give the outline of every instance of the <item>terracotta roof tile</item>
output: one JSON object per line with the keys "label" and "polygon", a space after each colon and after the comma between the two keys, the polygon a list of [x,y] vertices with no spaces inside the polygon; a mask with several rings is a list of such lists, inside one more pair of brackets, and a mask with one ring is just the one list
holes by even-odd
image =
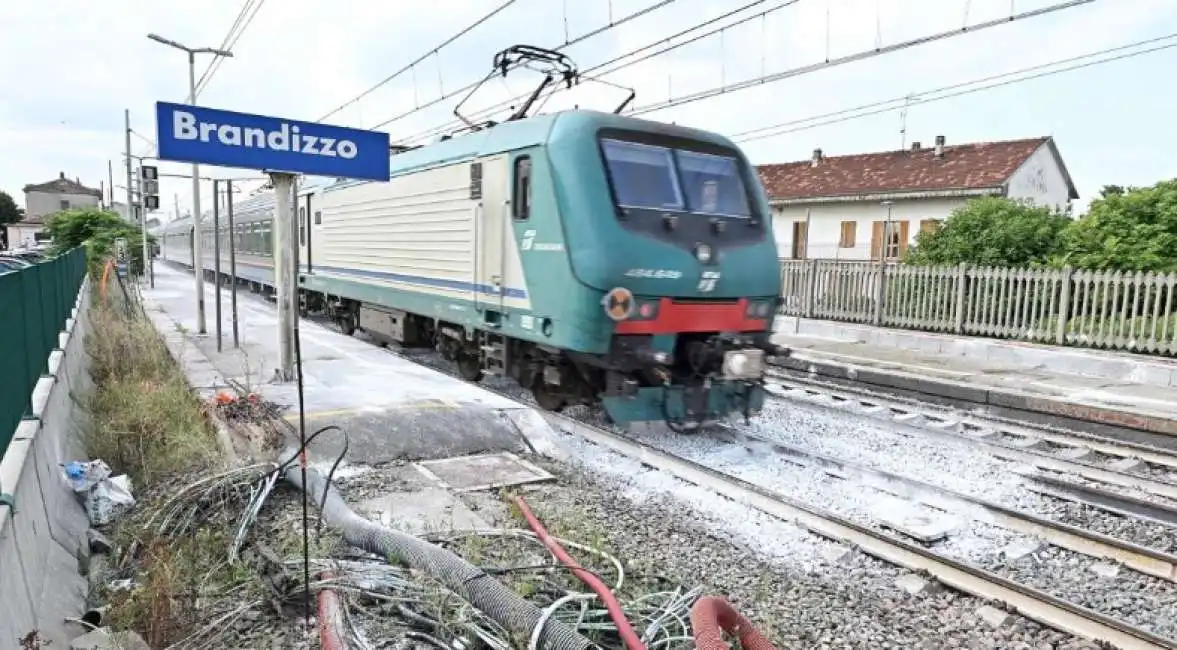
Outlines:
{"label": "terracotta roof tile", "polygon": [[778,164],[759,165],[758,170],[768,196],[772,200],[809,198],[894,192],[978,189],[1001,186],[1049,137],[945,146],[942,157],[936,158],[933,147],[925,145],[919,150],[902,150],[876,153],[823,157],[815,167],[810,160]]}

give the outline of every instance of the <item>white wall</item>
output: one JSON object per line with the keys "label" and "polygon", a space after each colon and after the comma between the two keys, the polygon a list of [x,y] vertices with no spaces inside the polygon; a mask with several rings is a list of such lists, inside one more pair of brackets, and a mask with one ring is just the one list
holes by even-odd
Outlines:
{"label": "white wall", "polygon": [[61,211],[68,208],[62,207],[62,201],[67,201],[70,209],[89,207],[99,207],[101,198],[97,195],[48,192],[25,192],[26,216],[44,216]]}
{"label": "white wall", "polygon": [[7,226],[8,240],[10,248],[14,248],[22,246],[29,242],[35,242],[35,235],[43,230],[42,224],[30,224],[22,225],[18,224],[11,224]]}
{"label": "white wall", "polygon": [[[887,220],[887,207],[875,202],[844,202],[809,206],[810,220],[807,258],[869,260],[871,249],[872,222]],[[896,201],[891,207],[892,223],[908,220],[908,246],[912,245],[919,230],[921,220],[934,219],[946,219],[951,212],[966,202],[965,198]],[[806,206],[787,206],[774,209],[774,230],[780,257],[792,258],[793,223],[806,220]],[[843,248],[839,246],[842,221],[853,221],[857,222],[854,248]]]}
{"label": "white wall", "polygon": [[1008,193],[1009,198],[1020,199],[1029,199],[1038,205],[1049,206],[1061,211],[1065,209],[1069,201],[1069,190],[1064,176],[1048,146],[1044,144],[1014,173],[1009,182]]}

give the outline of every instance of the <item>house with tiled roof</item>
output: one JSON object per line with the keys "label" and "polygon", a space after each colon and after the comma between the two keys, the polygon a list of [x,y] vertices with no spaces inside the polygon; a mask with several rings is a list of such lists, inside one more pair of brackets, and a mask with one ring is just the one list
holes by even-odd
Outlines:
{"label": "house with tiled roof", "polygon": [[76,178],[72,180],[66,177],[65,172],[60,172],[58,178],[47,182],[25,185],[23,191],[25,198],[25,214],[23,220],[7,225],[7,240],[12,247],[42,241],[44,237],[43,229],[46,217],[57,212],[73,208],[88,207],[100,207],[103,196],[102,190],[85,186]]}
{"label": "house with tiled roof", "polygon": [[919,231],[934,228],[954,210],[974,197],[997,196],[1028,200],[1064,211],[1078,194],[1052,137],[947,145],[944,136],[937,136],[932,148],[915,141],[908,149],[875,153],[829,156],[817,148],[810,160],[757,166],[773,211],[774,229],[781,257],[792,259],[835,259],[864,260],[893,259],[902,256]]}

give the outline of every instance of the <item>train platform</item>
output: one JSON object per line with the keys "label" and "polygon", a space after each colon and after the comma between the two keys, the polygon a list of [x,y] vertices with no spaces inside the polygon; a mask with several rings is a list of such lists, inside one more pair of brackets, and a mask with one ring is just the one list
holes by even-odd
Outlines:
{"label": "train platform", "polygon": [[[544,442],[546,422],[534,409],[393,355],[383,349],[308,320],[300,320],[300,332],[306,428],[308,434],[326,425],[336,425],[348,431],[347,461],[357,464],[377,465],[399,459],[410,460],[434,459],[488,452],[525,452]],[[239,349],[233,347],[229,289],[222,288],[222,344],[219,352],[216,339],[215,286],[205,282],[207,334],[196,334],[197,313],[192,273],[160,262],[156,267],[155,288],[141,287],[145,310],[179,360],[190,383],[206,400],[223,391],[233,393],[234,383],[286,408],[283,415],[297,427],[298,399],[296,382],[277,382],[278,353],[277,306],[243,288],[238,290]],[[342,436],[325,433],[311,449],[315,461],[332,460],[342,451]]]}
{"label": "train platform", "polygon": [[994,415],[1033,420],[1041,424],[1079,428],[1097,433],[1106,428],[1139,431],[1140,442],[1177,449],[1177,362],[1139,355],[883,328],[857,324],[786,317],[779,320],[773,342],[793,348],[793,356],[784,362],[785,369],[837,383],[960,406],[977,406]]}

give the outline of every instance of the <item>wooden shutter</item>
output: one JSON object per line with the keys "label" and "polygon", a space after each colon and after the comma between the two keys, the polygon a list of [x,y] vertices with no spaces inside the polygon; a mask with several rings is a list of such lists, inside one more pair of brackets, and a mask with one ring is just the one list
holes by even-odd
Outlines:
{"label": "wooden shutter", "polygon": [[883,242],[885,223],[884,221],[873,221],[872,226],[870,256],[872,260],[877,260],[882,258],[883,254]]}
{"label": "wooden shutter", "polygon": [[807,223],[803,221],[798,221],[793,223],[793,255],[794,259],[806,259],[808,235]]}
{"label": "wooden shutter", "polygon": [[933,232],[939,229],[940,220],[935,219],[920,220],[920,232]]}
{"label": "wooden shutter", "polygon": [[853,248],[856,243],[856,230],[857,222],[853,221],[842,221],[841,226],[840,240],[839,244],[841,248]]}
{"label": "wooden shutter", "polygon": [[[908,248],[910,221],[897,221],[899,238],[898,247],[898,257],[902,257]],[[892,227],[895,227],[894,222]]]}

